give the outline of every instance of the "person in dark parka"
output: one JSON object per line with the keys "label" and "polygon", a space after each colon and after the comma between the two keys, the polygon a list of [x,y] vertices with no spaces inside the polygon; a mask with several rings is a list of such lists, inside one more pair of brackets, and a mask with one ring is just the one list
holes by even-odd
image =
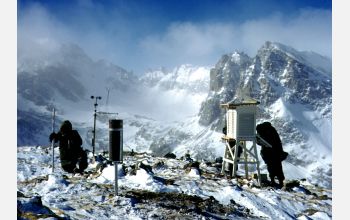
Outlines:
{"label": "person in dark parka", "polygon": [[70,121],[66,120],[62,124],[58,133],[51,133],[49,137],[50,142],[55,141],[55,143],[59,142],[59,147],[61,163],[62,168],[67,172],[72,173],[82,173],[86,169],[88,165],[86,152],[82,149],[81,144],[82,146],[82,140],[77,130],[72,130],[72,125]]}
{"label": "person in dark parka", "polygon": [[[257,144],[261,145],[261,151],[260,151],[262,158],[266,164],[268,170],[272,185],[276,185],[281,188],[283,186],[283,182],[285,178],[282,167],[282,160],[286,159],[284,157],[287,153],[283,151],[282,144],[281,140],[275,128],[271,124],[270,122],[263,122],[265,123],[257,124],[256,128],[258,135],[271,145],[272,147],[265,146],[263,142],[258,139]],[[275,181],[276,176],[280,184],[277,185]]]}

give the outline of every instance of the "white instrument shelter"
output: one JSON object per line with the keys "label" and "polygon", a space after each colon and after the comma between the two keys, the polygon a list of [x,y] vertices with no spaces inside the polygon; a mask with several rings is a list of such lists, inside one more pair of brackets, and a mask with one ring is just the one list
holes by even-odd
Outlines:
{"label": "white instrument shelter", "polygon": [[[259,162],[256,144],[256,122],[257,106],[259,102],[255,100],[251,100],[249,101],[235,102],[231,102],[224,104],[220,104],[221,107],[226,109],[226,120],[227,134],[222,137],[225,143],[226,148],[225,148],[223,160],[222,171],[220,172],[224,173],[230,166],[232,170],[228,170],[230,175],[235,177],[236,175],[238,164],[244,164],[245,170],[245,175],[248,179],[248,165],[254,165],[257,172],[259,185],[261,185],[261,180],[260,173]],[[238,150],[241,146],[242,153],[239,157]]]}

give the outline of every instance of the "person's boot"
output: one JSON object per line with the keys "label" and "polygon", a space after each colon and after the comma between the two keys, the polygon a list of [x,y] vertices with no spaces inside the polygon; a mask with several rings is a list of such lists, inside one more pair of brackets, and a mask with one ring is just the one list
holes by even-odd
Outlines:
{"label": "person's boot", "polygon": [[274,177],[270,176],[271,182],[270,180],[270,184],[273,188],[274,187],[277,185],[275,181]]}
{"label": "person's boot", "polygon": [[280,189],[284,186],[284,182],[283,184],[284,179],[279,178],[279,182],[278,187]]}

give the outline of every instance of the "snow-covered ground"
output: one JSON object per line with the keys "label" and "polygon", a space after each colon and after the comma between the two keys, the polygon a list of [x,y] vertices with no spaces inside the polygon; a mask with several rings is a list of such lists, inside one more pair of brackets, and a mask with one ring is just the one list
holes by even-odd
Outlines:
{"label": "snow-covered ground", "polygon": [[258,188],[254,179],[231,178],[220,174],[221,166],[216,163],[201,162],[197,163],[180,159],[170,159],[162,157],[153,157],[147,154],[125,154],[123,163],[118,165],[118,196],[115,195],[114,187],[115,183],[115,166],[109,163],[103,170],[101,166],[107,162],[99,159],[96,163],[90,163],[84,175],[66,173],[60,168],[59,151],[55,148],[55,170],[52,174],[52,157],[50,148],[26,146],[17,149],[17,199],[18,217],[28,218],[32,217],[47,219],[190,219],[311,219],[332,219],[332,192],[324,188],[317,187],[304,180],[295,180],[287,179],[285,188],[277,189],[266,186]]}

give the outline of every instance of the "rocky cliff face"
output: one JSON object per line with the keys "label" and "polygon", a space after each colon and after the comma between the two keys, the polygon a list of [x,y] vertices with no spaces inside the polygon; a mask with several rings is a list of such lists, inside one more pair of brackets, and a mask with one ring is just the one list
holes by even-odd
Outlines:
{"label": "rocky cliff face", "polygon": [[241,52],[234,52],[234,53],[222,56],[222,57],[213,69],[210,70],[210,91],[207,100],[202,104],[200,112],[200,123],[205,126],[209,126],[212,122],[216,121],[217,127],[222,127],[222,119],[223,111],[219,110],[220,103],[225,103],[229,101],[235,97],[235,94],[239,94],[246,90],[246,88],[242,86],[244,76],[246,76],[247,72],[252,63],[252,59],[245,54]]}
{"label": "rocky cliff face", "polygon": [[306,61],[290,52],[299,53],[281,44],[266,42],[253,59],[242,52],[235,52],[231,54],[223,55],[214,68],[210,70],[210,93],[206,101],[202,103],[200,114],[200,123],[206,126],[215,123],[213,128],[218,129],[222,126],[222,110],[220,110],[219,105],[230,101],[234,99],[241,99],[252,98],[261,101],[260,109],[262,116],[269,119],[267,108],[281,98],[292,104],[296,103],[306,105],[308,109],[321,112],[326,117],[330,117],[331,113],[332,93],[330,74],[326,75],[314,68],[307,65]]}
{"label": "rocky cliff face", "polygon": [[255,59],[256,78],[260,87],[261,91],[257,98],[261,100],[265,106],[271,105],[274,101],[275,103],[277,97],[285,97],[286,100],[291,103],[299,103],[304,105],[308,105],[311,110],[321,111],[325,115],[330,115],[331,98],[332,90],[330,73],[325,75],[320,71],[309,65],[308,65],[307,61],[293,53],[297,53],[292,49],[280,44],[267,42],[259,51]]}

